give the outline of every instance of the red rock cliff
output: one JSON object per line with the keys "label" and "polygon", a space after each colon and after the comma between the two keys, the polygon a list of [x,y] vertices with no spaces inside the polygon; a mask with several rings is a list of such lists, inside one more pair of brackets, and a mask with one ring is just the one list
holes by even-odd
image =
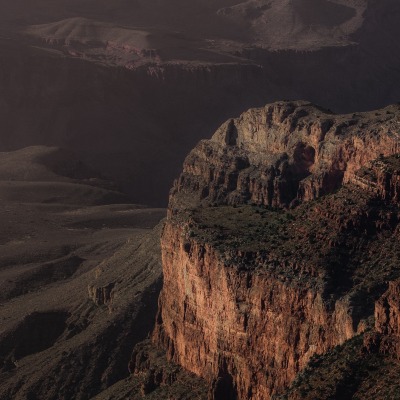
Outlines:
{"label": "red rock cliff", "polygon": [[377,343],[380,352],[400,360],[400,280],[389,282],[389,288],[379,300],[375,303],[375,334],[366,338],[367,347],[371,347],[371,344],[376,345]]}
{"label": "red rock cliff", "polygon": [[[397,196],[397,175],[393,171],[390,178],[365,179],[365,188],[354,177],[357,171],[373,159],[400,151],[399,136],[396,130],[399,122],[400,107],[394,106],[375,113],[350,116],[335,116],[303,102],[274,104],[248,112],[222,126],[210,141],[204,141],[187,157],[183,172],[171,193],[169,215],[162,237],[164,283],[153,340],[165,348],[170,359],[209,381],[211,399],[246,399],[267,400],[284,389],[315,353],[322,353],[362,332],[368,324],[377,296],[382,294],[382,281],[392,273],[391,269],[378,268],[367,274],[382,258],[380,253],[397,227],[399,212],[386,202]],[[290,211],[268,210],[265,206],[289,206],[299,205]],[[346,185],[340,191],[316,201],[311,201],[340,187],[344,181]],[[396,262],[388,257],[386,263]]]}
{"label": "red rock cliff", "polygon": [[211,202],[236,204],[250,201],[256,204],[272,206],[287,206],[294,201],[310,200],[338,188],[343,182],[347,182],[356,171],[380,155],[391,155],[400,151],[399,138],[399,114],[400,106],[392,106],[374,113],[364,113],[348,115],[336,115],[320,109],[306,102],[284,102],[267,105],[265,108],[249,110],[236,119],[226,122],[214,135],[211,140],[204,140],[190,153],[184,164],[183,172],[174,187],[171,205],[173,209],[175,193],[191,193],[190,197],[199,200],[206,199]]}

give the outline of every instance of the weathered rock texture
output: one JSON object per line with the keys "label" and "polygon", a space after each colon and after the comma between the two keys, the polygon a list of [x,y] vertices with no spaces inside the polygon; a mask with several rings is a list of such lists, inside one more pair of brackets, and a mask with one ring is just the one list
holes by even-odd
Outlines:
{"label": "weathered rock texture", "polygon": [[400,391],[400,331],[399,326],[400,283],[398,279],[389,283],[388,290],[375,302],[375,325],[369,330],[322,355],[314,355],[307,366],[296,378],[285,392],[276,398],[283,400],[313,400],[317,398],[321,400],[336,399],[362,399],[371,398],[375,400],[398,399]]}
{"label": "weathered rock texture", "polygon": [[131,376],[127,379],[121,380],[96,396],[91,400],[167,400],[206,400],[208,391],[207,382],[194,374],[187,371],[180,366],[168,361],[164,350],[156,347],[150,339],[146,339],[135,346],[129,366]]}
{"label": "weathered rock texture", "polygon": [[105,286],[98,287],[98,286],[89,285],[88,288],[88,294],[90,299],[97,305],[102,305],[107,304],[112,302],[113,296],[113,291],[115,284],[113,281]]}
{"label": "weathered rock texture", "polygon": [[399,252],[398,161],[396,157],[384,158],[400,151],[399,119],[400,107],[394,106],[372,113],[337,116],[304,102],[289,103],[281,102],[244,113],[240,118],[229,121],[218,130],[211,140],[201,142],[186,159],[183,172],[171,192],[169,215],[162,237],[164,287],[160,297],[157,321],[153,340],[166,349],[169,359],[209,380],[211,399],[250,399],[266,400],[281,392],[307,364],[313,355],[323,353],[365,331],[369,326],[375,302],[386,290],[385,282],[399,276],[398,259]]}
{"label": "weathered rock texture", "polygon": [[[375,113],[367,113],[338,116],[318,108],[306,102],[282,102],[268,105],[263,108],[250,110],[239,117],[226,122],[215,134],[211,140],[202,141],[190,154],[185,161],[183,173],[174,187],[173,194],[184,192],[197,196],[197,200],[205,199],[221,203],[236,204],[250,201],[255,204],[270,206],[287,206],[294,201],[310,200],[331,192],[341,186],[342,182],[348,182],[357,170],[380,155],[390,155],[400,151],[399,136],[399,106],[392,106]],[[170,200],[173,210],[175,196]]]}
{"label": "weathered rock texture", "polygon": [[400,280],[395,282],[390,282],[388,291],[377,301],[375,311],[376,328],[377,332],[387,335],[390,335],[395,337],[400,338],[400,302],[399,304],[400,296]]}
{"label": "weathered rock texture", "polygon": [[375,332],[365,337],[364,342],[368,351],[374,351],[378,350],[381,353],[390,357],[400,360],[400,280],[389,282],[389,288],[375,304]]}

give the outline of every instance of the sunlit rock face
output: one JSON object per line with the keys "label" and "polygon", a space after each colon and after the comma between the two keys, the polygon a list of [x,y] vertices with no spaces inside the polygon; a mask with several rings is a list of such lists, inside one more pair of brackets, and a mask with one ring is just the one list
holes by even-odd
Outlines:
{"label": "sunlit rock face", "polygon": [[399,106],[392,106],[375,113],[363,113],[347,115],[336,115],[305,102],[279,102],[257,109],[249,110],[236,119],[232,119],[221,126],[210,140],[202,141],[187,157],[182,172],[173,189],[170,208],[173,210],[175,200],[174,194],[184,195],[190,193],[190,197],[198,201],[215,202],[219,204],[237,204],[248,202],[262,206],[285,207],[305,201],[314,199],[331,192],[350,180],[360,168],[381,155],[389,155],[399,151],[398,123]]}
{"label": "sunlit rock face", "polygon": [[171,192],[168,220],[162,235],[162,255],[164,282],[153,339],[155,343],[167,350],[168,358],[209,381],[211,399],[268,399],[284,390],[315,354],[321,354],[365,331],[370,325],[376,301],[385,291],[385,280],[399,274],[396,265],[398,211],[398,157],[389,155],[399,152],[399,106],[393,106],[372,113],[336,115],[303,102],[280,102],[247,112],[223,125],[210,140],[201,142],[187,157],[182,173]]}

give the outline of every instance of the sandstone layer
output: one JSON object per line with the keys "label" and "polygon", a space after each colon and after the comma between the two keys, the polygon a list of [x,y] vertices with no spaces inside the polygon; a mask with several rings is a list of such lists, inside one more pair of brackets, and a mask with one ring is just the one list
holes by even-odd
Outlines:
{"label": "sandstone layer", "polygon": [[366,332],[334,348],[322,355],[314,355],[304,370],[300,372],[288,389],[277,398],[281,400],[346,399],[361,399],[372,398],[376,400],[398,399],[400,391],[400,346],[399,323],[399,308],[400,300],[399,279],[389,282],[387,291],[376,301],[374,314],[375,322]]}
{"label": "sandstone layer", "polygon": [[390,281],[388,289],[379,300],[375,303],[375,330],[373,334],[366,337],[364,342],[369,350],[377,350],[381,353],[397,360],[400,360],[400,280]]}
{"label": "sandstone layer", "polygon": [[223,125],[209,141],[203,141],[187,156],[182,173],[171,192],[168,219],[162,235],[162,254],[164,282],[153,341],[167,350],[168,358],[210,382],[210,399],[269,399],[283,391],[307,365],[313,355],[326,353],[371,328],[375,302],[386,290],[388,281],[400,276],[397,262],[399,254],[398,221],[399,159],[392,155],[400,151],[399,119],[400,107],[396,105],[376,112],[339,116],[304,102],[280,102],[249,111]]}
{"label": "sandstone layer", "polygon": [[[238,118],[230,120],[220,127],[211,140],[204,140],[190,153],[185,162],[183,171],[172,193],[188,193],[197,201],[205,200],[219,203],[240,204],[249,201],[253,204],[277,207],[287,207],[293,202],[314,199],[339,188],[343,182],[348,182],[358,169],[382,155],[391,155],[400,151],[398,130],[399,126],[399,105],[392,106],[375,113],[366,113],[338,116],[304,102],[284,102],[268,105],[263,108],[249,110]],[[171,202],[173,211],[176,196],[172,196]]]}

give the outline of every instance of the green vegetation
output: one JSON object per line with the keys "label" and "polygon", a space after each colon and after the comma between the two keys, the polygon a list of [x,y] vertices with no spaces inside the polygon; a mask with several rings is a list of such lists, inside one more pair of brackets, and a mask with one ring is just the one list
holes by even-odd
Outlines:
{"label": "green vegetation", "polygon": [[396,231],[398,208],[378,200],[371,194],[348,185],[335,193],[305,204],[291,210],[275,210],[252,205],[201,207],[190,211],[184,220],[189,221],[190,240],[212,244],[226,266],[235,267],[241,270],[250,270],[269,273],[287,284],[314,288],[322,292],[327,302],[333,302],[338,298],[347,294],[360,318],[367,317],[372,311],[374,301],[385,289],[385,282],[400,277],[400,267],[398,263],[400,256],[400,233]]}

